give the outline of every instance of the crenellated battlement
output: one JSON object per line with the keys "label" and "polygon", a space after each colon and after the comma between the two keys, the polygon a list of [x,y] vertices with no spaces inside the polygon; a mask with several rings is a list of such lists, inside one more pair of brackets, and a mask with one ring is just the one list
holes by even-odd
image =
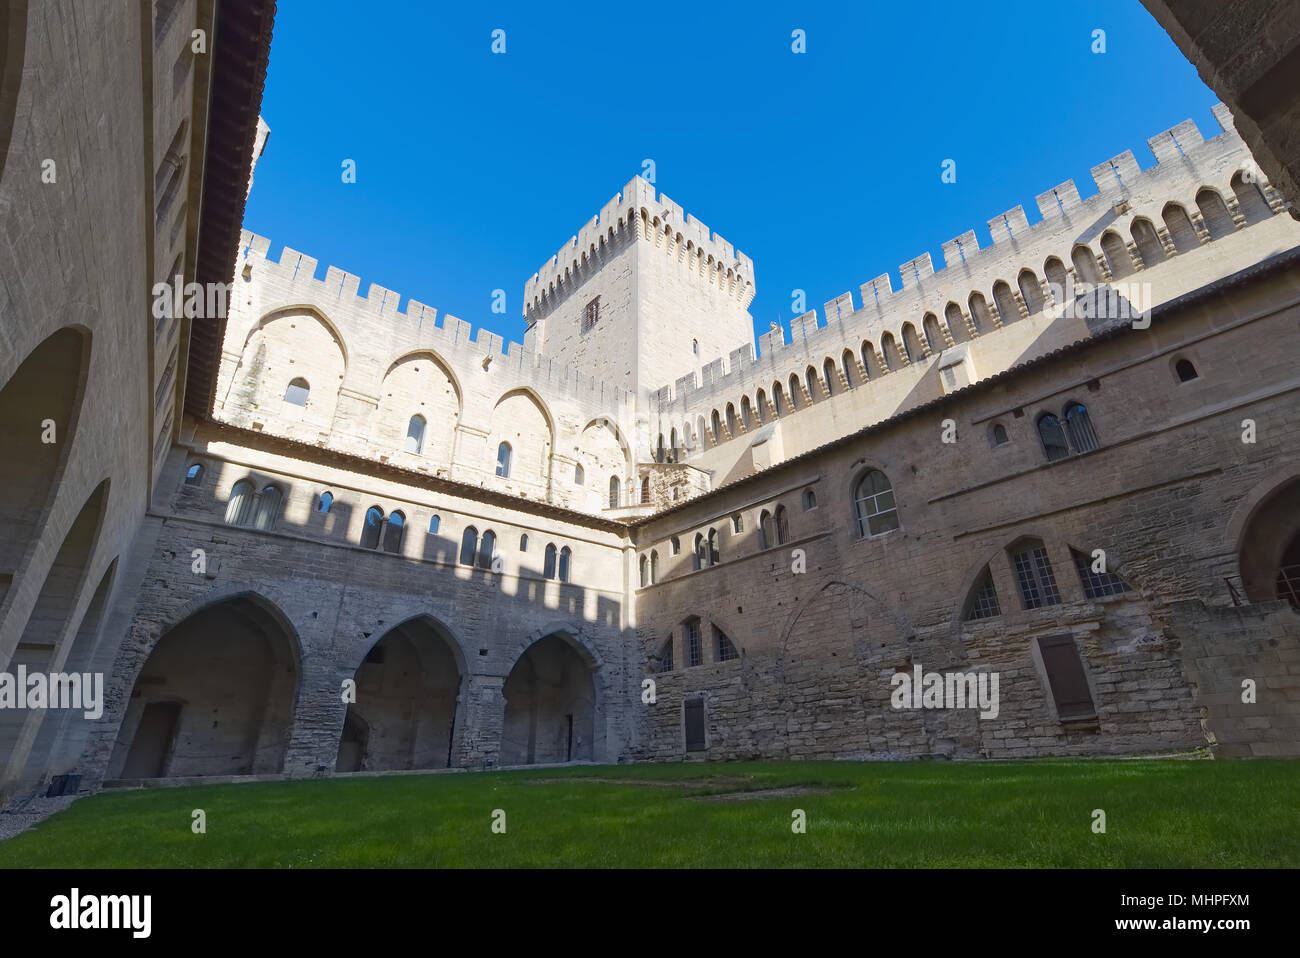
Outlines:
{"label": "crenellated battlement", "polygon": [[[1180,252],[1162,218],[1170,203],[1184,211],[1195,242],[1208,243],[1212,236],[1197,202],[1207,188],[1217,194],[1236,229],[1246,224],[1233,190],[1238,172],[1254,168],[1253,158],[1234,127],[1228,109],[1220,103],[1211,109],[1223,131],[1206,140],[1190,119],[1147,140],[1157,164],[1143,171],[1129,150],[1090,169],[1098,192],[1084,200],[1070,179],[1035,197],[1042,220],[1031,225],[1021,205],[987,220],[993,243],[982,247],[973,229],[941,244],[944,264],[936,269],[929,251],[900,264],[898,282],[888,273],[860,285],[858,304],[849,291],[825,303],[821,321],[815,309],[790,321],[788,330],[775,322],[759,339],[759,356],[747,350],[732,350],[725,370],[720,359],[703,370],[703,383],[688,375],[652,392],[663,415],[694,417],[733,402],[811,365],[820,370],[824,357],[839,360],[846,349],[858,356],[865,345],[881,356],[888,349],[897,349],[895,369],[909,364],[903,334],[910,327],[925,357],[1030,315],[1035,297],[1048,313],[1062,305],[1054,302],[1048,285],[1062,277],[1082,283],[1074,257],[1084,249],[1098,265],[1099,281],[1111,279],[1107,262],[1116,247],[1102,242],[1109,235],[1128,256],[1120,276],[1143,268],[1133,224],[1145,221],[1151,241],[1160,245],[1162,259]],[[1281,195],[1260,183],[1273,213],[1285,207]],[[925,343],[925,322],[933,320],[941,340],[936,347]],[[975,296],[987,311],[973,320]]]}
{"label": "crenellated battlement", "polygon": [[[475,329],[470,323],[411,298],[400,310],[400,294],[372,282],[365,296],[360,295],[360,278],[335,266],[328,266],[324,280],[315,278],[319,260],[286,246],[277,261],[269,258],[270,239],[243,230],[236,286],[257,276],[260,299],[256,310],[261,317],[286,308],[308,306],[318,310],[338,333],[346,356],[358,343],[391,340],[389,352],[427,350],[435,353],[462,376],[468,370],[500,381],[497,390],[528,387],[547,397],[558,395],[569,397],[594,412],[621,416],[632,409],[632,394],[626,389],[595,378],[570,365],[563,364],[483,328]],[[375,328],[376,321],[382,324],[382,331]]]}
{"label": "crenellated battlement", "polygon": [[531,322],[548,311],[613,251],[632,241],[650,241],[678,259],[684,269],[694,270],[726,295],[734,295],[744,306],[754,297],[753,261],[664,194],[657,195],[653,186],[638,175],[601,208],[600,213],[580,229],[525,284],[523,313]]}

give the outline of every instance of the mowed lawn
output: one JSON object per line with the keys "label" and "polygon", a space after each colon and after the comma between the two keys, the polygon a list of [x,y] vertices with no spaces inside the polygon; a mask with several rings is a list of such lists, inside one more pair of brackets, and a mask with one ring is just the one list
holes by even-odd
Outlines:
{"label": "mowed lawn", "polygon": [[[1300,867],[1300,761],[1089,760],[1019,762],[735,762],[497,771],[151,789],[100,793],[0,846],[0,867],[928,867]],[[194,809],[206,812],[206,835],[191,830]],[[1105,811],[1105,834],[1093,833],[1094,809]],[[792,832],[796,808],[806,814],[806,833]],[[505,833],[492,832],[495,810],[505,811]]]}

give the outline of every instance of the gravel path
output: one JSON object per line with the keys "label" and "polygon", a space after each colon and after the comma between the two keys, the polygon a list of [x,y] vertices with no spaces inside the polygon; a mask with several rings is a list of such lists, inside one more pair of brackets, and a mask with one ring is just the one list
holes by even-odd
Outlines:
{"label": "gravel path", "polygon": [[69,795],[52,798],[32,798],[17,808],[12,807],[0,812],[0,841],[4,841],[17,835],[50,816],[69,807],[79,796]]}

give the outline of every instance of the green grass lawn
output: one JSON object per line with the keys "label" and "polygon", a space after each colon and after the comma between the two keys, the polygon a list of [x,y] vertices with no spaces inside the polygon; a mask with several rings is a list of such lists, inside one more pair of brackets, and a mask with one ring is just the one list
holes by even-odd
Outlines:
{"label": "green grass lawn", "polygon": [[[785,867],[1300,867],[1300,761],[1043,761],[948,763],[750,762],[592,767],[166,788],[100,793],[0,846],[0,867]],[[207,834],[193,834],[191,812],[206,811]],[[806,834],[792,833],[793,809],[806,811]],[[1093,833],[1093,809],[1106,811],[1106,834]],[[491,831],[495,809],[505,811],[506,833]],[[736,794],[774,789],[807,789],[804,793]]]}

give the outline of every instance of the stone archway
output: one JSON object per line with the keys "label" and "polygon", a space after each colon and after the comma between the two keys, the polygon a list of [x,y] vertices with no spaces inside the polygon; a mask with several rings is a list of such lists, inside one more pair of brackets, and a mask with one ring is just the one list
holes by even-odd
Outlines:
{"label": "stone archway", "polygon": [[1238,552],[1242,583],[1247,599],[1255,602],[1285,599],[1300,609],[1300,477],[1295,477],[1277,487],[1253,509],[1240,538]]}
{"label": "stone archway", "polygon": [[157,643],[137,677],[108,767],[108,779],[121,779],[129,775],[145,778],[281,773],[295,704],[300,667],[297,637],[279,610],[259,596],[246,592],[199,609],[168,630]]}
{"label": "stone archway", "polygon": [[531,644],[519,657],[504,684],[505,711],[499,762],[503,766],[594,760],[596,729],[596,665],[563,633],[551,633]]}
{"label": "stone archway", "polygon": [[369,650],[355,672],[356,702],[348,704],[336,762],[337,771],[385,771],[450,767],[459,693],[464,672],[458,647],[442,626],[426,615],[407,620],[387,631]]}

